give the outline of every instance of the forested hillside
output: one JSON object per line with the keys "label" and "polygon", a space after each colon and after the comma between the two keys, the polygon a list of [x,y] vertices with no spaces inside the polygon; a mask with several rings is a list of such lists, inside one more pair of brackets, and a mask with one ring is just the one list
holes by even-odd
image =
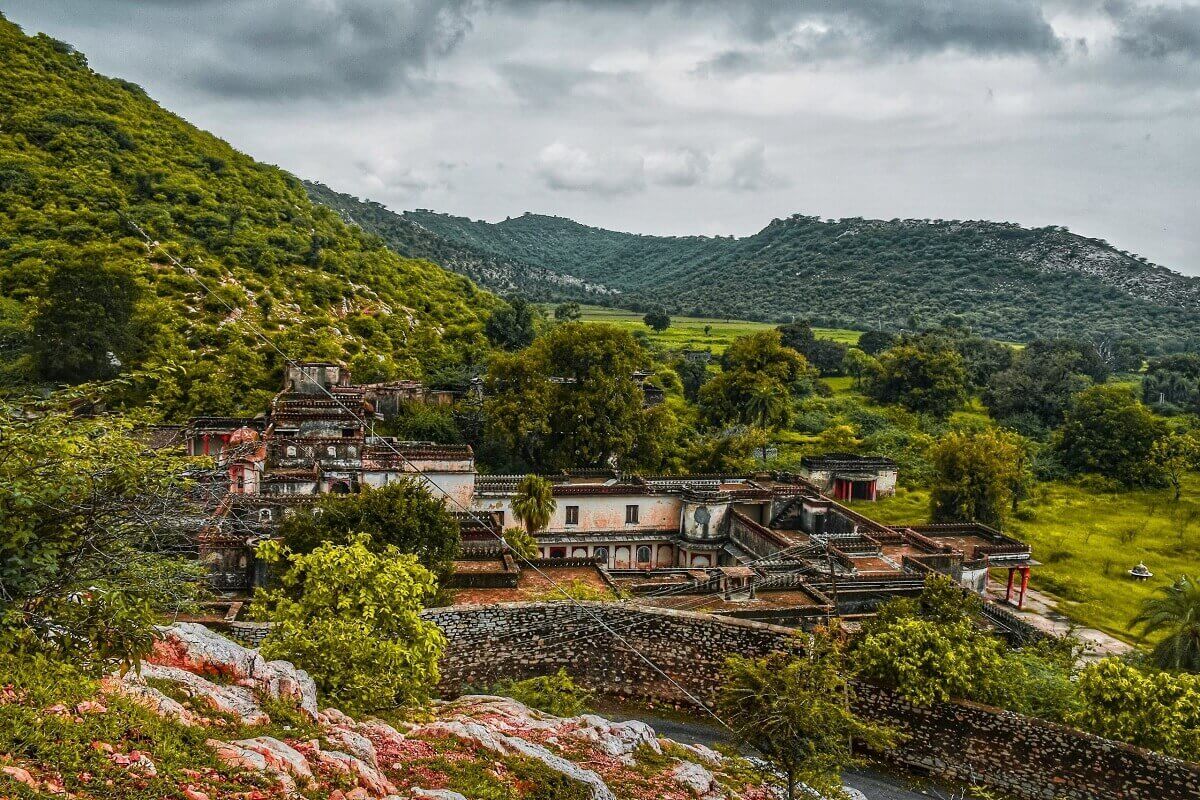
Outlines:
{"label": "forested hillside", "polygon": [[[493,296],[429,262],[400,258],[377,239],[343,222],[334,212],[310,201],[300,180],[278,168],[261,164],[161,108],[136,85],[93,73],[83,55],[50,37],[26,37],[18,27],[0,18],[0,247],[0,371],[9,388],[105,378],[133,367],[159,372],[128,389],[131,401],[155,401],[166,416],[259,411],[280,377],[279,361],[240,320],[264,329],[290,357],[346,359],[360,378],[421,377],[477,356],[484,346],[481,318],[494,303]],[[188,275],[138,236],[135,223],[187,266]]]}
{"label": "forested hillside", "polygon": [[676,313],[776,321],[804,316],[835,327],[904,327],[914,315],[925,324],[958,313],[983,334],[1017,340],[1076,333],[1134,335],[1163,344],[1200,332],[1200,278],[1187,277],[1118,250],[1102,241],[1084,238],[1055,227],[1030,229],[1007,223],[910,220],[822,219],[797,215],[771,224],[749,237],[658,237],[619,233],[588,227],[566,219],[529,214],[493,224],[418,210],[403,216],[436,234],[486,252],[555,270],[622,291],[623,297],[596,300],[633,308],[659,304]]}
{"label": "forested hillside", "polygon": [[427,259],[470,278],[483,286],[501,293],[517,293],[534,300],[573,298],[582,299],[611,293],[605,287],[515,258],[503,256],[461,241],[443,237],[389,210],[381,204],[338,192],[320,183],[305,181],[304,185],[313,201],[335,210],[344,220],[380,237],[396,252],[406,257]]}

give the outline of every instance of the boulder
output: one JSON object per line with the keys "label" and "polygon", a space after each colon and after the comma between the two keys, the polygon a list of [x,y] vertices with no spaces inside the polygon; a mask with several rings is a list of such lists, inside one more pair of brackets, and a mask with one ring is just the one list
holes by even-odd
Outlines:
{"label": "boulder", "polygon": [[385,797],[396,792],[396,788],[382,772],[354,756],[339,751],[321,750],[314,754],[315,758],[321,763],[335,770],[349,775],[355,778],[359,786],[367,791],[374,797]]}
{"label": "boulder", "polygon": [[326,737],[332,744],[376,769],[379,768],[376,749],[371,740],[362,734],[343,725],[327,730]]}
{"label": "boulder", "polygon": [[138,682],[107,677],[102,684],[102,691],[119,693],[162,717],[172,719],[187,727],[195,726],[197,721],[193,713],[177,701],[169,697],[157,689]]}
{"label": "boulder", "polygon": [[469,800],[465,796],[457,792],[449,790],[428,790],[417,787],[412,787],[411,791],[413,798],[417,799],[432,800]]}
{"label": "boulder", "polygon": [[586,714],[574,719],[582,726],[574,732],[575,736],[593,741],[607,754],[624,760],[629,759],[639,747],[645,746],[657,754],[661,754],[661,746],[653,729],[644,722],[634,720],[623,722],[613,722],[595,715]]}
{"label": "boulder", "polygon": [[674,781],[688,790],[694,797],[709,800],[717,800],[725,797],[720,787],[712,773],[701,765],[681,760],[672,770],[671,776]]}
{"label": "boulder", "polygon": [[268,769],[277,773],[286,773],[306,783],[313,779],[313,774],[304,756],[286,743],[269,736],[261,736],[253,738],[235,741],[232,744],[260,754],[265,758]]}
{"label": "boulder", "polygon": [[165,680],[177,685],[191,697],[202,700],[219,712],[236,716],[246,725],[269,724],[270,718],[259,706],[253,691],[243,686],[217,684],[199,675],[177,667],[154,664],[145,664],[140,675],[130,671],[125,677],[126,683],[143,684],[149,679]]}

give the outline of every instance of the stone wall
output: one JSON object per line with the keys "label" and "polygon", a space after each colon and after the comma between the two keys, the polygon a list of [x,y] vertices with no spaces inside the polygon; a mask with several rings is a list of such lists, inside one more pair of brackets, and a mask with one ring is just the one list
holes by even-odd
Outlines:
{"label": "stone wall", "polygon": [[[617,697],[685,703],[695,698],[710,704],[719,690],[722,663],[730,655],[758,656],[774,650],[800,651],[806,638],[795,630],[747,621],[679,611],[634,608],[618,603],[516,603],[484,606],[429,609],[422,615],[442,627],[449,641],[442,666],[445,689],[485,688],[500,678],[525,678],[563,668],[595,690]],[[889,758],[943,776],[985,784],[1031,800],[1177,800],[1200,797],[1200,767],[1060,726],[972,704],[940,704],[927,708],[912,706],[885,689],[861,685],[856,710],[862,715],[896,725],[910,738]],[[655,667],[669,675],[679,687],[660,674]]]}

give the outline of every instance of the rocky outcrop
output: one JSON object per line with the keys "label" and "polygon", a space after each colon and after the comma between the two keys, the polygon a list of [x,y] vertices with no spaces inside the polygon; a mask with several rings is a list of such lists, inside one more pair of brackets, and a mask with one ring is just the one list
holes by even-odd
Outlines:
{"label": "rocky outcrop", "polygon": [[[229,794],[221,787],[229,775],[252,775],[262,785],[274,787],[263,796],[315,794],[337,800],[469,800],[442,764],[465,761],[481,762],[489,779],[523,785],[555,780],[592,800],[765,800],[772,796],[763,786],[746,786],[734,792],[718,776],[726,757],[700,746],[684,746],[658,737],[650,726],[638,721],[616,722],[591,714],[563,718],[539,712],[506,697],[474,695],[432,704],[420,722],[389,722],[377,719],[356,720],[334,707],[318,711],[315,686],[309,676],[285,661],[266,661],[256,650],[239,645],[198,625],[182,624],[163,629],[163,638],[140,671],[106,679],[105,692],[132,700],[159,716],[207,732],[207,744],[224,774],[188,769],[177,790],[190,800],[218,800],[255,794]],[[310,722],[297,728],[272,720],[262,704],[268,699],[290,700]],[[109,759],[126,759],[128,768],[155,775],[152,753],[122,751],[104,743]],[[87,701],[74,709],[80,714],[102,713],[103,704]],[[20,782],[22,767],[14,764],[5,773]]]}

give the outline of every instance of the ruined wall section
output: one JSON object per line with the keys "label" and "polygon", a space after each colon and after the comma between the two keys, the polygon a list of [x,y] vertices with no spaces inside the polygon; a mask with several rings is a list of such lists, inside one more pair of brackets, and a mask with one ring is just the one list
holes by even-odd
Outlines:
{"label": "ruined wall section", "polygon": [[[485,606],[430,609],[422,615],[442,627],[450,642],[442,662],[444,685],[448,690],[484,689],[500,678],[524,678],[555,671],[561,667],[598,692],[624,698],[689,703],[688,693],[711,705],[719,689],[722,664],[731,655],[757,656],[776,650],[801,651],[806,638],[795,630],[747,621],[672,610],[636,609],[617,603],[516,603]],[[910,738],[889,756],[900,763],[956,779],[988,785],[1031,800],[1177,800],[1200,797],[1200,766],[1019,715],[968,703],[938,704],[928,708],[911,705],[885,689],[863,685],[855,708],[862,716],[896,725]],[[645,661],[663,670],[686,691],[681,691]],[[621,639],[604,629],[607,624]]]}

